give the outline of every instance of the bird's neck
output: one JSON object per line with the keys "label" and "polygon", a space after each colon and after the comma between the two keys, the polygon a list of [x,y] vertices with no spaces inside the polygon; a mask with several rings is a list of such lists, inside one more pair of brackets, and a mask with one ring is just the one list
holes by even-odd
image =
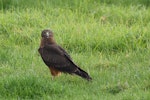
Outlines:
{"label": "bird's neck", "polygon": [[56,43],[53,38],[49,38],[45,39],[42,38],[41,41],[40,48],[43,48],[45,45],[50,44],[48,45],[56,44]]}

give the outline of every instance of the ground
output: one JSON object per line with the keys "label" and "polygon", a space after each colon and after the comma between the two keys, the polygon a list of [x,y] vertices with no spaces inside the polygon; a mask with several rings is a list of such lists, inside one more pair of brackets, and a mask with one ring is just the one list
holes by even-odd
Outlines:
{"label": "ground", "polygon": [[[111,0],[100,1],[92,0],[66,0],[66,2],[62,2],[61,0],[50,0],[52,1],[44,0],[25,0],[27,1],[19,0],[1,0],[0,7],[0,80],[0,99],[43,99],[64,100],[68,99],[79,100],[148,100],[150,99],[150,34],[149,28],[150,26],[150,9],[148,4],[150,4],[148,0],[137,0],[132,2],[129,0],[121,1],[123,0],[118,0],[118,2]],[[58,44],[68,51],[74,62],[90,74],[93,80],[89,82],[79,77],[66,74],[63,74],[51,81],[51,76],[49,70],[42,60],[38,52],[39,44],[40,46],[41,31],[48,28],[51,29],[55,34],[55,38]]]}

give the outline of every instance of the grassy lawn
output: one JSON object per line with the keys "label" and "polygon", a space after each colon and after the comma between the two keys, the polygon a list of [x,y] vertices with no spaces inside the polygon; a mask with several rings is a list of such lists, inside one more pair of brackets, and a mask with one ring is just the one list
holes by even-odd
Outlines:
{"label": "grassy lawn", "polygon": [[[132,0],[132,4],[130,0],[91,0],[68,0],[64,1],[60,0],[0,0],[0,99],[9,100],[15,99],[56,100],[150,100],[150,25],[150,4],[149,0]],[[51,75],[48,68],[43,62],[37,51],[40,45],[41,31],[48,28],[52,30],[55,34],[55,39],[59,45],[66,49],[73,59],[73,61],[83,69],[89,73],[93,80],[89,82],[77,76],[72,76],[67,74],[63,74],[55,79],[51,81]]]}

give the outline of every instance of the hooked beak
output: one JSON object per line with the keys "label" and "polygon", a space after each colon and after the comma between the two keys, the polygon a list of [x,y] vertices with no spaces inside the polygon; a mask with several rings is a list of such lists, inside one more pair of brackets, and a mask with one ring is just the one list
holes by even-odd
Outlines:
{"label": "hooked beak", "polygon": [[49,38],[50,34],[47,32],[46,31],[45,37],[48,38]]}

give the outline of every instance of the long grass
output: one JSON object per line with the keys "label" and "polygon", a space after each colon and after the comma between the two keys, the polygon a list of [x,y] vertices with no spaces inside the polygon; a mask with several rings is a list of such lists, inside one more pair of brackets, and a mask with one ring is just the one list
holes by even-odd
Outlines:
{"label": "long grass", "polygon": [[[0,99],[43,99],[66,100],[66,99],[81,100],[149,100],[150,98],[150,33],[149,29],[150,25],[150,15],[149,0],[135,0],[132,2],[129,0],[119,1],[111,0],[103,0],[99,1],[93,0],[66,0],[65,2],[60,0],[7,0],[1,0],[0,3],[0,72]],[[47,28],[52,30],[55,34],[55,39],[59,45],[66,49],[73,59],[75,63],[90,74],[94,81],[89,82],[76,76],[72,76],[67,74],[63,74],[54,80],[51,80],[51,76],[48,69],[42,60],[37,50],[40,43],[40,35],[42,30]]]}

